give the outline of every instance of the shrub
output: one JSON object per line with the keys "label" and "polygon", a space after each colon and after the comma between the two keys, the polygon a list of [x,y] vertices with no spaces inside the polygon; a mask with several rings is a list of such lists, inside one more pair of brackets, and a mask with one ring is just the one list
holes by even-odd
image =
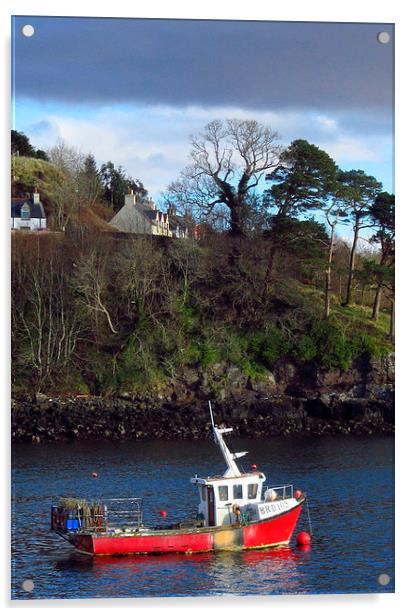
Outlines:
{"label": "shrub", "polygon": [[318,353],[318,349],[315,341],[311,336],[307,335],[302,335],[297,341],[295,346],[292,351],[292,355],[299,360],[309,361],[314,359]]}

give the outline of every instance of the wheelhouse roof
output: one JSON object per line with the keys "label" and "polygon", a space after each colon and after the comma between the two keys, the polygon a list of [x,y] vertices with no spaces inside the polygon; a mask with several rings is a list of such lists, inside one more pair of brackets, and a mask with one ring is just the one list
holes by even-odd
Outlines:
{"label": "wheelhouse roof", "polygon": [[191,478],[191,482],[201,484],[207,484],[215,482],[226,483],[235,483],[242,479],[252,479],[265,480],[265,476],[262,472],[256,471],[257,472],[245,473],[238,476],[233,477],[229,477],[222,475],[217,475],[205,478],[197,477]]}

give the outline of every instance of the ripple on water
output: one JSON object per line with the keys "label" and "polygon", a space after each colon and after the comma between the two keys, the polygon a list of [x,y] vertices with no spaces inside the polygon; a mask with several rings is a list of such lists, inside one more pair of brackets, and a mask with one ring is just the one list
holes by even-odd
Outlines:
{"label": "ripple on water", "polygon": [[[12,597],[17,598],[62,598],[269,594],[394,592],[394,455],[393,438],[389,436],[349,437],[336,436],[317,438],[300,436],[254,440],[234,439],[234,447],[250,451],[248,459],[264,470],[269,483],[292,482],[309,493],[314,539],[309,551],[301,551],[292,544],[290,548],[217,554],[144,556],[94,559],[75,553],[70,546],[49,531],[49,507],[54,494],[75,494],[81,497],[144,496],[145,522],[159,522],[158,511],[166,509],[170,520],[185,516],[197,506],[197,494],[188,479],[195,473],[208,475],[222,470],[223,465],[212,441],[197,442],[92,443],[17,445],[13,446],[13,518]],[[22,584],[28,578],[35,582],[32,592],[23,591]],[[380,574],[389,574],[390,580],[386,586],[379,585],[378,579]],[[304,511],[297,529],[309,529]],[[98,480],[91,478],[90,469],[98,473]]]}

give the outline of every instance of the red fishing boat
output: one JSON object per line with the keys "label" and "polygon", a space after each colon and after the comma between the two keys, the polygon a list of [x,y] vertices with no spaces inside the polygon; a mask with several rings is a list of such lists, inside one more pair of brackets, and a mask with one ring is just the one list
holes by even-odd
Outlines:
{"label": "red fishing boat", "polygon": [[146,526],[143,521],[142,498],[112,499],[94,502],[63,497],[59,503],[51,507],[51,529],[68,541],[80,552],[95,556],[100,555],[151,554],[164,553],[193,553],[232,550],[243,550],[288,545],[305,501],[305,495],[290,484],[276,487],[265,487],[266,476],[253,466],[251,472],[242,472],[235,461],[248,452],[231,453],[222,436],[233,429],[215,425],[211,406],[209,402],[214,440],[221,450],[227,466],[224,474],[201,478],[196,475],[190,481],[198,489],[200,501],[195,519],[158,526]]}

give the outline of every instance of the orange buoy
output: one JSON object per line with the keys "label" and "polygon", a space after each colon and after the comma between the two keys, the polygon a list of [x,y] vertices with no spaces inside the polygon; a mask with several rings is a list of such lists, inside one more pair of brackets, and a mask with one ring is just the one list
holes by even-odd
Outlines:
{"label": "orange buoy", "polygon": [[302,491],[298,489],[298,490],[295,491],[294,495],[297,500],[299,500],[302,496],[303,495]]}
{"label": "orange buoy", "polygon": [[98,473],[96,472],[92,472],[91,475],[93,478],[97,478],[98,477]]}
{"label": "orange buoy", "polygon": [[251,466],[251,470],[254,471],[258,470],[257,469],[257,465],[256,464],[252,464]]}
{"label": "orange buoy", "polygon": [[304,531],[301,532],[300,531],[296,537],[296,541],[298,545],[303,546],[308,545],[311,543],[311,539],[312,539],[310,534]]}
{"label": "orange buoy", "polygon": [[160,516],[164,518],[167,517],[167,512],[164,510],[162,510],[158,513],[160,513]]}

